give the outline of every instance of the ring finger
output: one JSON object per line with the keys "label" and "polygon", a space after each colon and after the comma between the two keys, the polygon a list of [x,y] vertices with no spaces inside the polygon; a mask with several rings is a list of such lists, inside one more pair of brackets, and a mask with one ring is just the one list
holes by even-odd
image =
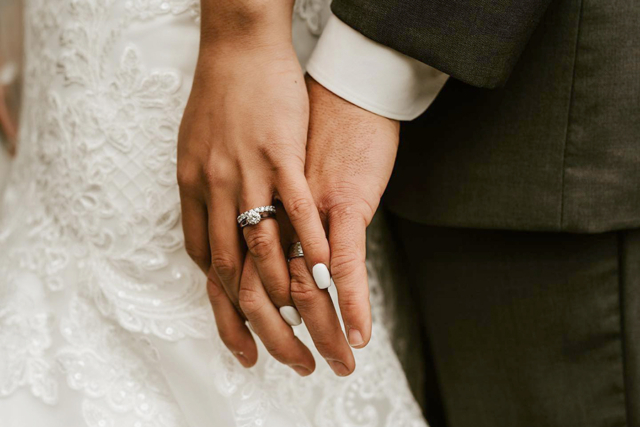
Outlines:
{"label": "ring finger", "polygon": [[[287,264],[280,242],[280,234],[278,224],[273,217],[261,219],[257,224],[244,226],[242,230],[250,256],[254,262],[256,269],[264,287],[274,305],[279,308],[293,305],[290,293],[290,282]],[[250,202],[241,204],[242,209],[252,209],[262,206],[271,205],[265,202],[271,199],[271,193],[247,197]]]}

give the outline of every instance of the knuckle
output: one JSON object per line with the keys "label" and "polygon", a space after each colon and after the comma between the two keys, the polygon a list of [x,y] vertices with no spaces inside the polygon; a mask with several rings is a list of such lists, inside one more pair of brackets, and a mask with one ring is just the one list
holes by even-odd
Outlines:
{"label": "knuckle", "polygon": [[335,199],[335,194],[328,202],[330,207],[327,212],[329,217],[330,218],[351,217],[354,212],[354,208],[353,204],[347,201],[341,200],[339,201]]}
{"label": "knuckle", "polygon": [[340,306],[343,313],[361,313],[364,307],[363,304],[368,304],[368,291],[363,285],[362,289],[357,290],[353,288],[342,288],[340,295]]}
{"label": "knuckle", "polygon": [[364,221],[365,216],[369,214],[372,216],[371,209],[366,203],[357,202],[358,198],[356,197],[350,197],[345,200],[343,196],[332,196],[340,198],[327,202],[327,206],[331,206],[327,210],[327,215],[330,220],[345,219],[351,221],[360,217]]}
{"label": "knuckle", "polygon": [[245,238],[247,245],[247,247],[251,255],[256,258],[262,260],[268,257],[274,249],[279,247],[279,246],[275,238],[270,234],[264,231],[259,228],[251,227],[251,229],[246,233]]}
{"label": "knuckle", "polygon": [[286,209],[287,213],[291,219],[296,220],[300,220],[309,216],[313,209],[314,205],[312,201],[304,197],[297,197],[289,200],[287,204]]}
{"label": "knuckle", "polygon": [[334,255],[331,260],[331,272],[334,277],[341,278],[347,276],[357,270],[358,264],[363,261],[361,256],[354,250],[350,250],[346,251],[342,251],[335,254]]}
{"label": "knuckle", "polygon": [[260,296],[259,292],[253,289],[247,288],[241,288],[238,295],[239,303],[240,307],[242,311],[247,317],[251,317],[260,311],[264,307],[265,302]]}
{"label": "knuckle", "polygon": [[305,256],[314,258],[320,255],[324,255],[316,262],[326,262],[324,254],[328,257],[329,250],[328,249],[328,245],[325,238],[324,242],[317,237],[310,237],[306,236],[303,242]]}
{"label": "knuckle", "polygon": [[221,177],[216,168],[210,167],[205,167],[203,173],[204,177],[204,181],[205,181],[208,188],[213,189],[218,188],[223,186],[223,177]]}
{"label": "knuckle", "polygon": [[344,181],[338,183],[334,182],[329,186],[323,188],[327,189],[319,196],[319,200],[321,200],[323,206],[326,206],[329,210],[340,206],[351,206],[357,201],[361,199],[363,189],[361,185]]}
{"label": "knuckle", "polygon": [[234,281],[237,276],[239,271],[239,267],[231,256],[225,253],[218,252],[212,254],[211,259],[211,264],[222,281],[226,282],[229,281]]}
{"label": "knuckle", "polygon": [[278,305],[278,306],[287,305],[290,299],[290,287],[289,283],[281,282],[275,282],[277,283],[272,283],[267,286],[265,286],[270,297],[272,301]]}
{"label": "knuckle", "polygon": [[216,300],[221,297],[224,297],[226,293],[224,289],[220,284],[208,277],[206,285],[207,287],[207,293],[209,296],[210,300]]}
{"label": "knuckle", "polygon": [[195,167],[192,165],[182,165],[177,168],[177,180],[179,187],[183,190],[189,191],[195,189],[200,185],[201,179],[200,173],[197,167]]}
{"label": "knuckle", "polygon": [[211,190],[221,189],[229,186],[233,179],[232,177],[236,175],[232,171],[235,169],[222,160],[220,160],[213,163],[207,164],[203,169],[203,173],[204,181],[208,189]]}
{"label": "knuckle", "polygon": [[295,258],[289,261],[289,270],[290,276],[292,280],[297,280],[302,281],[306,277],[311,277],[307,266],[303,258]]}
{"label": "knuckle", "polygon": [[267,160],[271,164],[277,164],[279,159],[281,159],[284,153],[283,148],[280,144],[273,144],[272,141],[276,141],[280,138],[275,137],[271,138],[268,134],[262,142],[262,143],[258,145],[257,150],[259,154],[262,158]]}
{"label": "knuckle", "polygon": [[208,270],[210,259],[208,251],[200,246],[195,244],[189,240],[185,240],[185,249],[188,255],[200,268],[204,270]]}
{"label": "knuckle", "polygon": [[257,145],[257,152],[273,169],[279,175],[283,174],[293,169],[304,170],[304,151],[300,150],[300,152],[292,151],[290,147],[295,147],[299,146],[298,141],[285,137],[282,132],[274,131],[266,131]]}
{"label": "knuckle", "polygon": [[290,288],[291,297],[297,306],[298,305],[307,307],[312,304],[313,304],[317,296],[316,291],[313,287],[313,285],[307,281],[301,280],[295,277],[292,277]]}
{"label": "knuckle", "polygon": [[338,191],[332,190],[327,192],[326,192],[319,197],[319,202],[328,213],[335,212],[339,210],[346,210],[350,209],[351,203],[354,198],[354,194],[348,194],[343,191]]}

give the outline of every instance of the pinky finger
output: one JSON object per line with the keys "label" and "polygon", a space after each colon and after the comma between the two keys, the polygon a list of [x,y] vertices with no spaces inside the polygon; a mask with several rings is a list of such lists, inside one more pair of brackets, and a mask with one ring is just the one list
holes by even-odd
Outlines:
{"label": "pinky finger", "polygon": [[256,345],[251,333],[227,295],[224,289],[220,284],[215,272],[211,271],[207,279],[207,291],[213,310],[218,331],[221,339],[225,345],[246,369],[256,364],[258,355]]}

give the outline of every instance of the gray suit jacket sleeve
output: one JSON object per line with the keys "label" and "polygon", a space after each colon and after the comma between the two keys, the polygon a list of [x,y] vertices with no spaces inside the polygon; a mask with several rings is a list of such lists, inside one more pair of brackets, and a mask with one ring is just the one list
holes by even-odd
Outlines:
{"label": "gray suit jacket sleeve", "polygon": [[367,37],[436,68],[463,82],[479,87],[492,88],[504,85],[525,46],[551,0],[333,0],[332,11],[341,20]]}

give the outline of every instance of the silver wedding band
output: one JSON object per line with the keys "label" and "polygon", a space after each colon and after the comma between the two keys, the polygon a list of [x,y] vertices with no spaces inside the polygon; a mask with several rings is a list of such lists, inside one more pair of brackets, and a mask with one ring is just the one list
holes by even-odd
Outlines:
{"label": "silver wedding band", "polygon": [[276,209],[274,205],[270,205],[251,209],[242,213],[237,217],[237,221],[240,227],[243,228],[249,225],[256,225],[261,222],[262,219],[274,217],[276,214]]}
{"label": "silver wedding band", "polygon": [[301,242],[296,242],[291,245],[290,245],[288,253],[288,259],[286,260],[290,261],[295,258],[304,257],[304,254],[302,249]]}

